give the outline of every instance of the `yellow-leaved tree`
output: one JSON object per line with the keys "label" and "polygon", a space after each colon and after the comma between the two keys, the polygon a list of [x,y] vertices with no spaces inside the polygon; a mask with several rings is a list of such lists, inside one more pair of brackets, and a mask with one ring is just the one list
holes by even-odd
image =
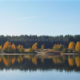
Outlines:
{"label": "yellow-leaved tree", "polygon": [[3,46],[3,51],[6,52],[11,52],[11,43],[8,41],[6,41]]}
{"label": "yellow-leaved tree", "polygon": [[17,52],[22,53],[20,52],[24,52],[24,47],[22,45],[18,45],[17,48]]}
{"label": "yellow-leaved tree", "polygon": [[0,53],[2,50],[2,45],[0,45]]}
{"label": "yellow-leaved tree", "polygon": [[68,57],[68,62],[69,66],[73,67],[74,65],[74,58],[70,57]]}
{"label": "yellow-leaved tree", "polygon": [[68,46],[68,49],[73,51],[74,49],[75,51],[75,43],[74,42],[70,42]]}
{"label": "yellow-leaved tree", "polygon": [[16,45],[14,44],[11,45],[12,51],[12,52],[16,52]]}
{"label": "yellow-leaved tree", "polygon": [[56,51],[61,51],[62,50],[64,46],[61,44],[55,44],[54,46],[53,44],[53,49]]}
{"label": "yellow-leaved tree", "polygon": [[35,42],[32,46],[32,50],[36,50],[38,45],[37,41],[36,44]]}
{"label": "yellow-leaved tree", "polygon": [[80,52],[80,42],[77,42],[75,47],[75,51],[78,52]]}

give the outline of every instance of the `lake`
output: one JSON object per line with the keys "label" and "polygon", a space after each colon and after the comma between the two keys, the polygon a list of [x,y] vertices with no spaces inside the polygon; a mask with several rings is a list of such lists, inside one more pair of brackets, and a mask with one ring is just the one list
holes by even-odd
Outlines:
{"label": "lake", "polygon": [[30,55],[25,55],[21,56],[23,55],[18,56],[20,55],[14,56],[10,56],[6,55],[8,56],[2,55],[4,56],[0,56],[0,79],[3,80],[42,80],[40,79],[45,80],[80,80],[80,56],[45,56],[47,57],[43,56],[39,57],[40,56]]}

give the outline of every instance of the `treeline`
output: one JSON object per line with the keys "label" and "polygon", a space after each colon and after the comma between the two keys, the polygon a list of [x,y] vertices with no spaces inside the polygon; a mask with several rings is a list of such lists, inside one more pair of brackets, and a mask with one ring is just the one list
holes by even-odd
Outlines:
{"label": "treeline", "polygon": [[80,53],[80,41],[77,41],[76,43],[72,41],[70,42],[69,43],[67,47],[64,46],[66,45],[58,44],[53,45],[53,50],[55,51],[68,52],[74,53],[72,52],[76,53]]}
{"label": "treeline", "polygon": [[13,53],[20,53],[24,52],[24,47],[21,45],[16,46],[13,42],[11,45],[11,42],[7,41],[2,45],[0,45],[0,52]]}
{"label": "treeline", "polygon": [[37,42],[38,44],[38,48],[40,48],[43,43],[45,46],[45,48],[52,48],[54,44],[62,44],[66,46],[64,47],[67,47],[70,41],[71,42],[72,41],[76,43],[78,41],[80,41],[80,35],[70,36],[72,35],[60,36],[53,36],[55,37],[49,36],[30,36],[26,35],[23,35],[19,36],[0,36],[0,45],[2,45],[7,41],[8,41],[15,44],[15,45],[19,45],[20,44],[24,46],[24,48],[31,48],[34,43]]}
{"label": "treeline", "polygon": [[[2,52],[9,53],[20,53],[33,52],[38,49],[38,43],[37,42],[32,45],[32,48],[27,48],[27,49],[22,46],[24,45],[18,44],[20,45],[15,45],[15,44],[8,41],[7,41],[2,45],[0,45],[0,53],[4,53]],[[41,49],[44,49],[44,45],[43,46],[42,44]]]}
{"label": "treeline", "polygon": [[[0,45],[0,52],[13,53],[17,53],[30,52],[34,52],[36,50],[41,49],[39,50],[44,50],[45,49],[45,45],[43,43],[39,49],[38,46],[39,44],[36,42],[33,44],[31,48],[24,48],[23,45],[19,44],[20,45],[15,45],[15,44],[8,41],[7,41],[2,45]],[[76,43],[72,41],[67,45],[69,46],[65,47],[65,45],[61,44],[53,44],[53,47],[49,49],[52,49],[54,51],[69,52],[74,53],[80,53],[80,41],[77,41]]]}

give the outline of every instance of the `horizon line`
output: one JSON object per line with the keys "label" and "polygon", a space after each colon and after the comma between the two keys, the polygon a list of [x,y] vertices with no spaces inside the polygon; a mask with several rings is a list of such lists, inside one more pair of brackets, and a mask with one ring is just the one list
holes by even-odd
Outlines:
{"label": "horizon line", "polygon": [[64,36],[62,37],[67,36],[76,36],[80,35],[80,34],[68,34],[62,35],[64,34],[54,35],[40,35],[34,34],[36,35],[32,34],[26,34],[14,35],[10,35],[6,34],[8,35],[1,34],[0,36],[5,36],[3,37],[12,36],[10,37],[17,36],[38,36],[36,37],[45,36],[53,37],[60,36]]}

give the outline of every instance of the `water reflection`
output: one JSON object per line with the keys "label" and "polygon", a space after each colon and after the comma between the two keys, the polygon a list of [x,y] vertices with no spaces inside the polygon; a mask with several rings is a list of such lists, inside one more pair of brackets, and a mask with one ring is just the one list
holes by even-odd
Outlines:
{"label": "water reflection", "polygon": [[58,70],[73,71],[80,71],[80,56],[57,56],[49,57],[51,56],[43,57],[38,57],[31,55],[16,56],[7,56],[3,55],[5,56],[0,56],[0,70],[7,69],[5,70],[10,69],[17,69],[26,71],[27,70],[31,71],[34,70],[42,70],[42,71],[46,70],[50,70],[54,69]]}

